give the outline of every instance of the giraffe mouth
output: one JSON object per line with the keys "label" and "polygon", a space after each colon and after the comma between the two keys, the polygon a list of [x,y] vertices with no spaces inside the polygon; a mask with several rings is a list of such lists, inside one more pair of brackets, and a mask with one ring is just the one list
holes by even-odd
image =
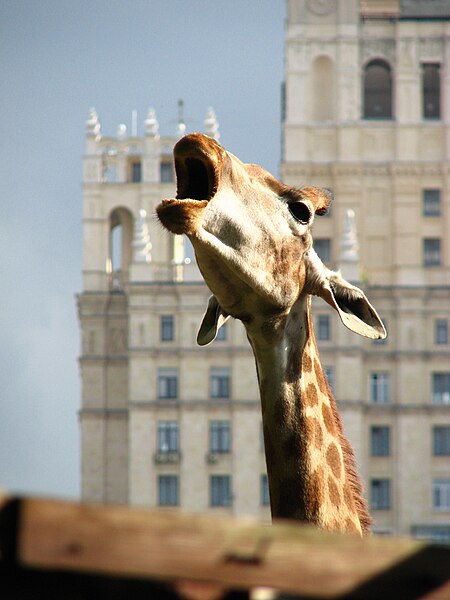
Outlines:
{"label": "giraffe mouth", "polygon": [[201,134],[192,134],[183,138],[175,145],[174,152],[175,169],[177,180],[177,192],[176,199],[181,200],[187,199],[201,201],[209,201],[217,192],[223,157],[222,156],[223,150],[213,139]]}
{"label": "giraffe mouth", "polygon": [[197,157],[184,157],[180,159],[175,158],[175,166],[177,178],[177,192],[176,199],[181,200],[187,199],[199,201],[205,200],[209,201],[215,194],[217,190],[217,183],[215,179],[214,173],[207,162]]}
{"label": "giraffe mouth", "polygon": [[177,181],[177,197],[163,200],[156,209],[158,217],[163,226],[173,233],[180,234],[192,234],[198,227],[201,221],[203,212],[209,202],[217,193],[224,163],[226,156],[225,150],[213,139],[201,134],[191,134],[178,141],[174,148],[174,158]]}

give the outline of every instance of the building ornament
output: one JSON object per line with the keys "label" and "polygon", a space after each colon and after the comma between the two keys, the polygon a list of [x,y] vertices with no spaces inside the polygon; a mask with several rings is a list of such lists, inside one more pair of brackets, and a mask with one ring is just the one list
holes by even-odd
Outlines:
{"label": "building ornament", "polygon": [[204,130],[206,134],[216,140],[219,140],[220,136],[219,129],[219,124],[216,117],[215,111],[210,107],[207,111],[206,117],[204,121]]}
{"label": "building ornament", "polygon": [[156,113],[154,108],[150,107],[148,111],[147,116],[144,122],[144,127],[145,135],[148,136],[157,137],[159,133],[159,123],[156,117]]}
{"label": "building ornament", "polygon": [[363,64],[372,59],[379,58],[384,58],[392,64],[394,64],[396,51],[395,45],[395,41],[391,39],[374,38],[372,39],[364,39],[361,41],[362,47]]}
{"label": "building ornament", "polygon": [[141,208],[138,213],[138,216],[135,223],[134,232],[134,238],[132,243],[133,251],[133,258],[134,262],[143,263],[141,262],[147,263],[151,262],[151,251],[152,245],[150,241],[149,230],[147,220],[147,214],[145,210]]}
{"label": "building ornament", "polygon": [[307,5],[309,10],[314,14],[319,16],[323,16],[328,14],[334,11],[336,7],[335,4],[335,0],[308,0]]}
{"label": "building ornament", "polygon": [[125,139],[127,131],[127,128],[125,124],[119,124],[117,130],[117,135],[118,139],[122,141],[123,140]]}
{"label": "building ornament", "polygon": [[359,246],[357,238],[355,216],[355,212],[351,209],[347,209],[345,213],[343,233],[341,240],[341,261],[358,262],[359,258]]}
{"label": "building ornament", "polygon": [[90,108],[88,118],[86,121],[86,135],[89,137],[93,137],[97,141],[101,138],[101,125],[95,108]]}
{"label": "building ornament", "polygon": [[425,60],[433,60],[442,61],[444,54],[444,39],[440,37],[438,38],[421,38],[419,41],[419,53],[420,59]]}

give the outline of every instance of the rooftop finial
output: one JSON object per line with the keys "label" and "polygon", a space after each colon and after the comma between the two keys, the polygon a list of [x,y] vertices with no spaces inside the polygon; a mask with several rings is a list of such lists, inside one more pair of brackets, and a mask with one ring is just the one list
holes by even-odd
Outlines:
{"label": "rooftop finial", "polygon": [[184,118],[184,102],[181,98],[178,102],[178,114],[177,133],[180,137],[184,136],[186,132],[186,126]]}
{"label": "rooftop finial", "polygon": [[144,123],[144,127],[145,135],[150,136],[157,137],[159,129],[159,125],[158,121],[156,117],[156,113],[154,108],[150,107],[148,110],[147,117]]}
{"label": "rooftop finial", "polygon": [[132,244],[134,250],[133,257],[134,262],[144,262],[148,263],[151,262],[151,252],[152,245],[150,241],[149,230],[147,220],[147,214],[145,209],[141,208],[138,213],[138,216],[135,223],[134,232],[134,236]]}
{"label": "rooftop finial", "polygon": [[218,141],[220,137],[219,130],[219,124],[217,120],[215,112],[212,107],[209,107],[207,111],[206,117],[204,121],[204,125],[205,133],[212,138]]}
{"label": "rooftop finial", "polygon": [[86,135],[95,139],[99,139],[101,132],[101,125],[95,108],[90,108],[89,112],[88,117],[85,124],[86,128]]}
{"label": "rooftop finial", "polygon": [[117,137],[121,140],[125,139],[127,130],[127,128],[125,124],[119,124],[117,130]]}

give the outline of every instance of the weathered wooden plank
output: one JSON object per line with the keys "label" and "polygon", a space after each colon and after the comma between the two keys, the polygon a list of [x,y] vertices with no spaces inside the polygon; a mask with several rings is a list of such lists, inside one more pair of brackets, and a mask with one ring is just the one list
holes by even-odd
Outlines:
{"label": "weathered wooden plank", "polygon": [[[409,589],[426,593],[443,584],[450,573],[450,549],[431,548],[421,543],[405,539],[370,538],[363,540],[356,537],[331,534],[295,524],[279,523],[272,525],[241,519],[224,518],[178,512],[107,506],[90,505],[39,499],[22,499],[19,504],[19,523],[17,558],[20,564],[27,567],[168,580],[194,580],[215,582],[229,588],[271,587],[288,592],[321,598],[334,597],[349,594],[354,598],[375,597],[370,590],[382,591],[384,598],[392,597],[388,590],[403,590],[395,596],[401,598],[420,597],[404,594]],[[417,588],[419,576],[421,588]]]}

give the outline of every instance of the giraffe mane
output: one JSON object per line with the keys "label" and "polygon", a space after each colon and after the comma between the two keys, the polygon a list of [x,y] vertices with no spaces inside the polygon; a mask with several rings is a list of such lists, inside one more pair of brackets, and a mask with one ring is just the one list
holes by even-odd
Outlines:
{"label": "giraffe mane", "polygon": [[343,454],[346,478],[352,491],[355,504],[363,533],[369,533],[372,523],[372,519],[368,511],[367,504],[363,495],[363,487],[360,479],[357,474],[357,469],[356,458],[352,447],[344,434],[341,419],[337,409],[336,402],[327,382],[330,400],[330,404],[335,421],[338,427],[339,439]]}

